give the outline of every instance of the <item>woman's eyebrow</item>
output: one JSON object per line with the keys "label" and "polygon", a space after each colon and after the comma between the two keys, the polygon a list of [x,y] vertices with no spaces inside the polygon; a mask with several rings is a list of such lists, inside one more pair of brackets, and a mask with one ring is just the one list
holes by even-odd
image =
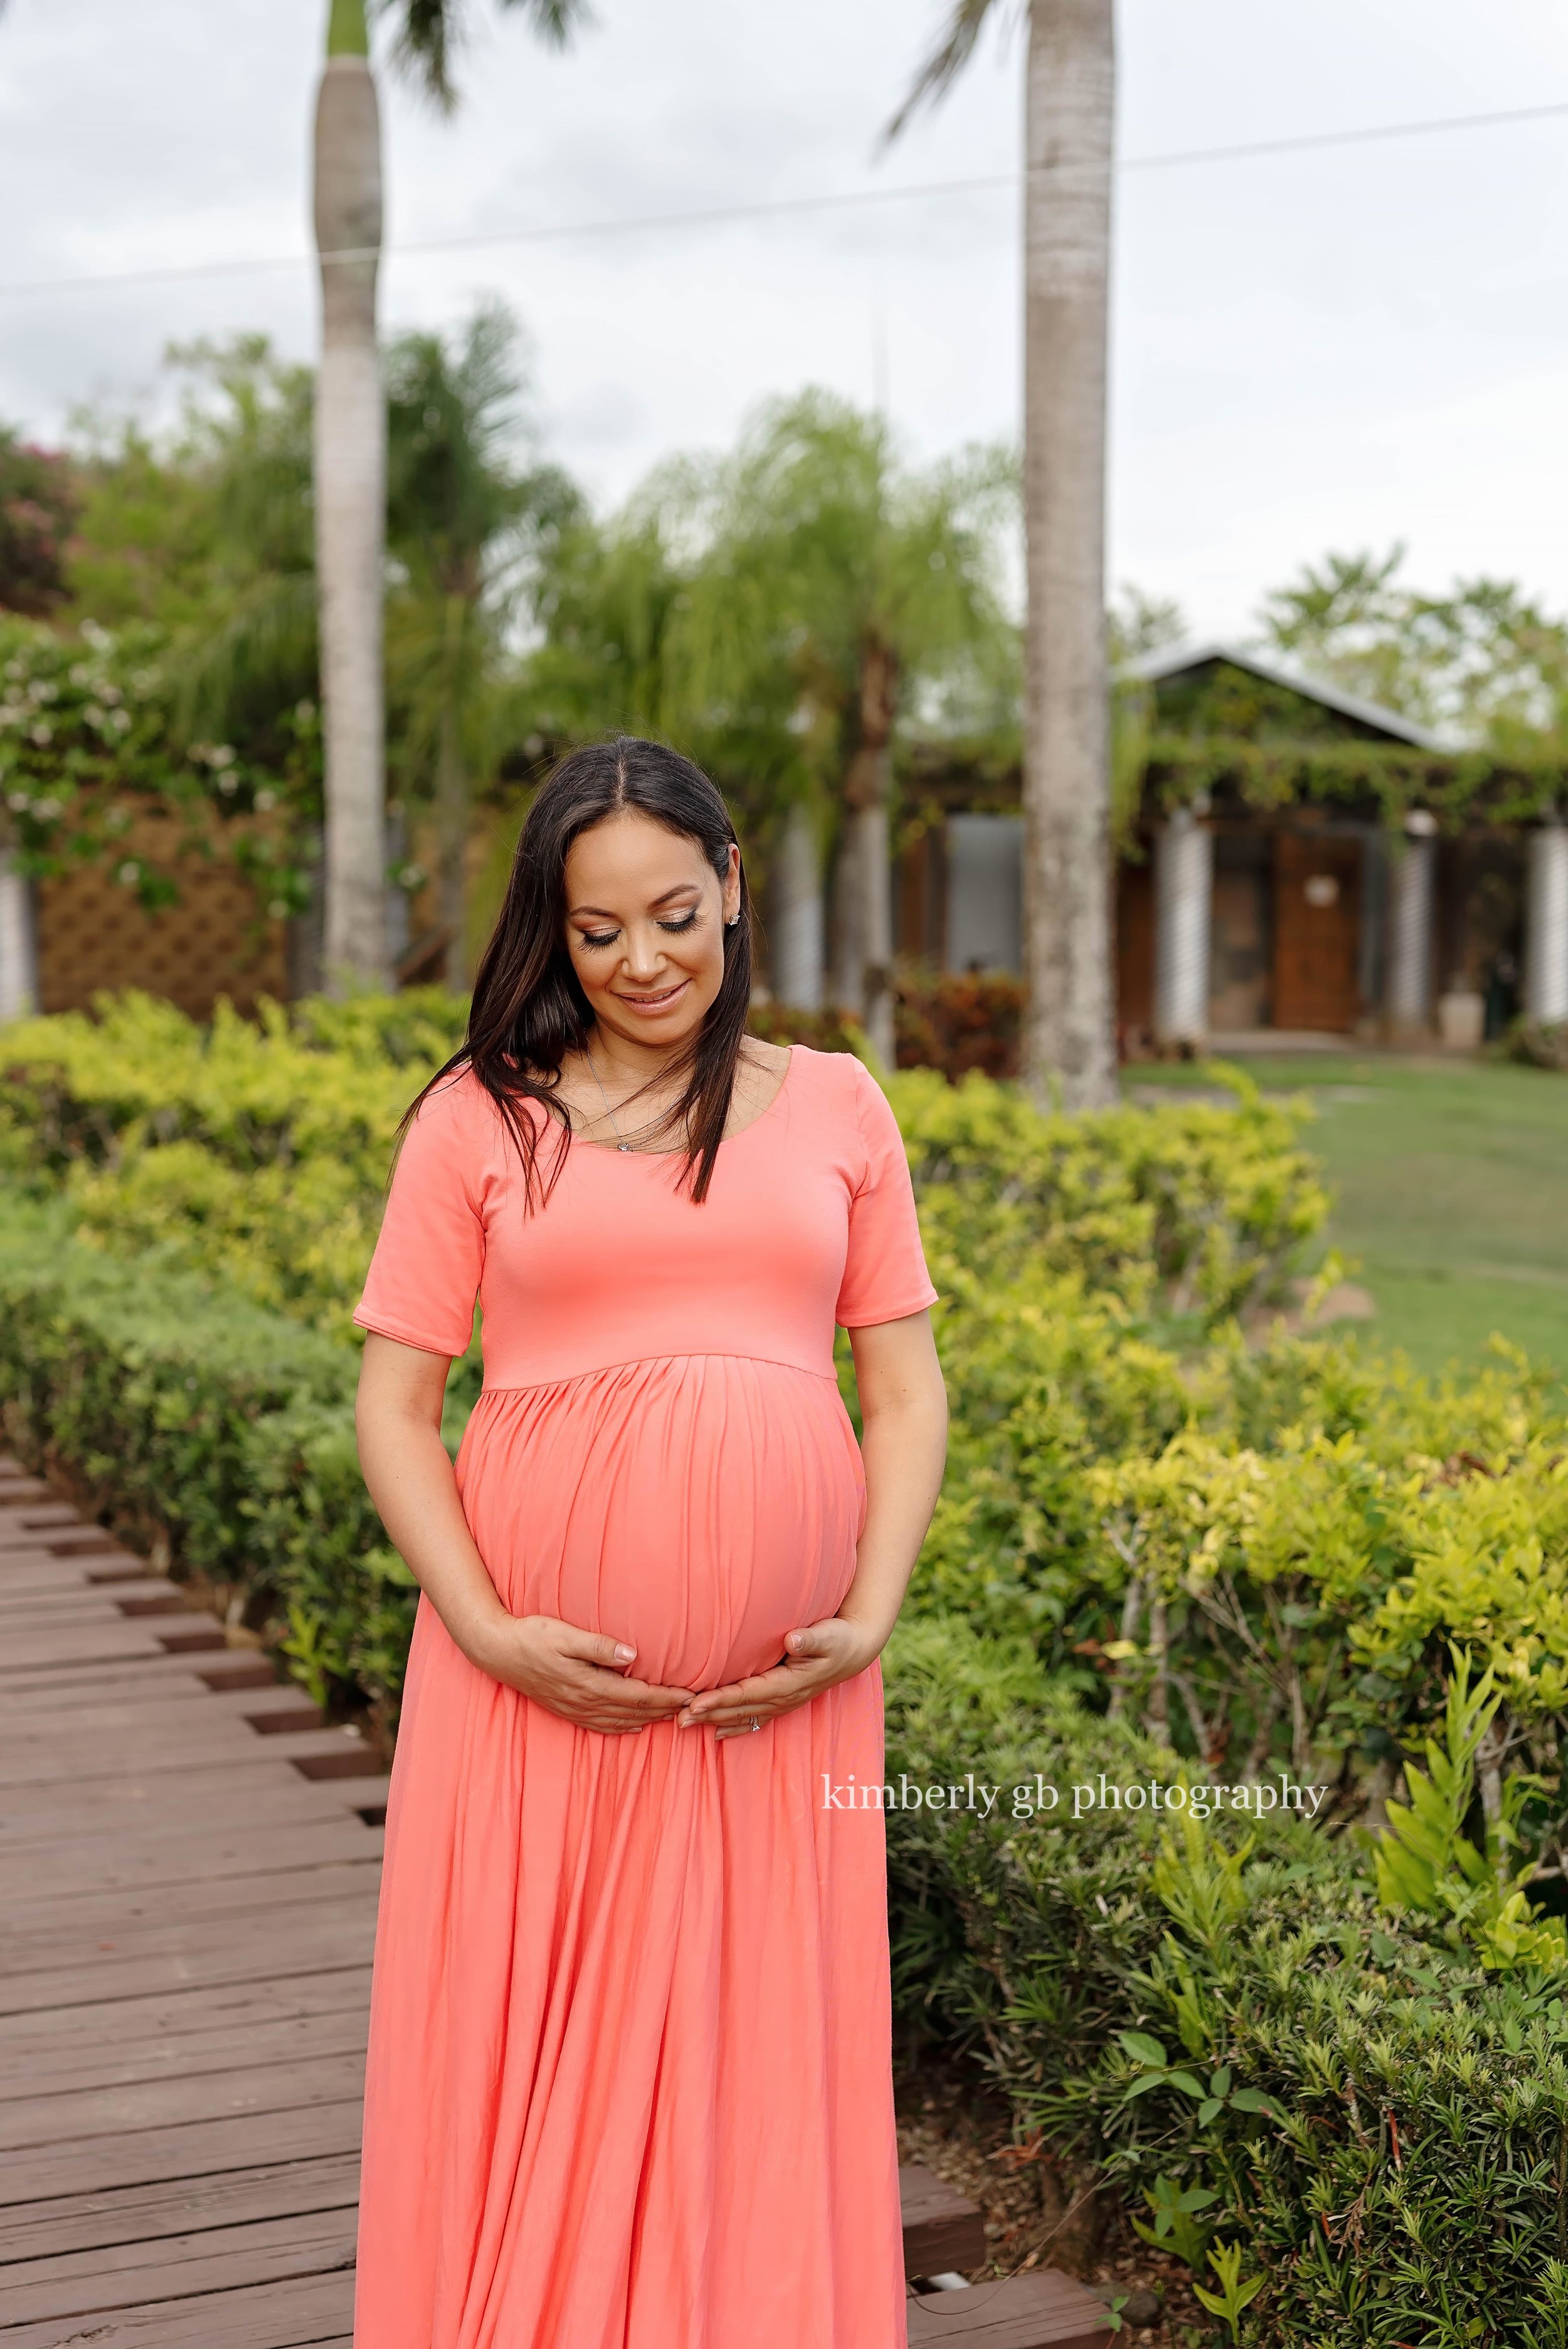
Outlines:
{"label": "woman's eyebrow", "polygon": [[[591,905],[573,905],[568,909],[570,917],[576,918],[592,916],[617,922],[621,917],[612,910]],[[675,885],[650,902],[651,907],[660,906],[682,892],[689,890],[700,891],[700,885],[694,880]]]}

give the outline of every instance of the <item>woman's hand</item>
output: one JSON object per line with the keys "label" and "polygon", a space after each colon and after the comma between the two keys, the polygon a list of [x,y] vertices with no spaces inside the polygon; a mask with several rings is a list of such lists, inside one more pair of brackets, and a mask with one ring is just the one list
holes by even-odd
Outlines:
{"label": "woman's hand", "polygon": [[516,1617],[501,1611],[463,1643],[471,1661],[501,1682],[522,1692],[573,1725],[607,1734],[634,1733],[678,1713],[693,1698],[691,1691],[645,1682],[628,1676],[625,1667],[634,1660],[635,1650],[627,1644],[548,1616]]}
{"label": "woman's hand", "polygon": [[784,1642],[788,1654],[779,1666],[696,1696],[677,1716],[679,1726],[712,1725],[716,1739],[751,1733],[751,1721],[769,1722],[796,1709],[824,1691],[863,1671],[881,1651],[883,1641],[861,1624],[836,1616],[789,1633]]}

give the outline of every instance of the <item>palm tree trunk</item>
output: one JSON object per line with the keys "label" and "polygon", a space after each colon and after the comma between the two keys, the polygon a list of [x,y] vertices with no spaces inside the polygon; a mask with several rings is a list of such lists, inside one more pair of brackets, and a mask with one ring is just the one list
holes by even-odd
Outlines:
{"label": "palm tree trunk", "polygon": [[440,922],[447,934],[444,959],[445,984],[456,992],[468,985],[466,924],[466,860],[470,812],[469,784],[461,741],[460,670],[466,609],[461,596],[448,596],[446,656],[447,685],[439,724],[435,803],[438,857],[438,895]]}
{"label": "palm tree trunk", "polygon": [[31,887],[24,876],[14,869],[11,849],[0,846],[0,1022],[26,1017],[37,1009],[36,948]]}
{"label": "palm tree trunk", "polygon": [[860,740],[845,778],[846,823],[843,853],[848,862],[844,909],[848,918],[850,950],[844,968],[851,990],[849,1006],[861,1016],[872,1047],[890,1069],[895,1055],[889,809],[892,776],[892,734],[897,709],[899,669],[895,654],[874,635],[862,644],[859,676]]}
{"label": "palm tree trunk", "polygon": [[315,223],[322,278],[322,347],[315,409],[315,489],[326,810],[325,961],[328,988],[388,980],[386,888],[383,616],[386,481],[386,418],[376,334],[377,274],[382,228],[380,136],[377,92],[368,60],[364,0],[334,0],[326,60],[318,93],[315,140]]}
{"label": "palm tree trunk", "polygon": [[1025,745],[1026,1077],[1034,1090],[1074,1109],[1101,1105],[1116,1098],[1109,820],[1109,730],[1104,573],[1108,305],[1115,80],[1113,0],[1031,0],[1026,130],[1026,512],[1028,598]]}
{"label": "palm tree trunk", "polygon": [[791,1008],[814,1011],[822,1009],[824,943],[821,865],[816,821],[810,807],[798,802],[788,812],[773,878],[773,945],[771,972],[775,999]]}

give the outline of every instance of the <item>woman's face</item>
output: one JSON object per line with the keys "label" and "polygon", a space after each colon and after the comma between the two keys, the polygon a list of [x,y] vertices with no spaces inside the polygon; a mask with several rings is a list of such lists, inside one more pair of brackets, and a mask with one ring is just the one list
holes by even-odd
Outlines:
{"label": "woman's face", "polygon": [[682,1045],[700,1024],[718,993],[724,972],[723,929],[739,905],[739,852],[732,843],[728,874],[722,886],[697,843],[628,809],[580,833],[565,864],[566,947],[588,1002],[602,1029],[628,1041],[657,1048]]}

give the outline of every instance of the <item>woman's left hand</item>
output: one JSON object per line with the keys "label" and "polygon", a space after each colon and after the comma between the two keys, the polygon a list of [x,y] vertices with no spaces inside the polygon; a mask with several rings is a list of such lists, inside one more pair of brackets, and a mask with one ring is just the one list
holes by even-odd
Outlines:
{"label": "woman's left hand", "polygon": [[734,1683],[702,1692],[676,1717],[677,1726],[712,1725],[716,1739],[752,1733],[752,1719],[765,1723],[798,1708],[828,1688],[863,1671],[881,1651],[883,1641],[862,1626],[836,1616],[789,1633],[785,1639],[786,1660],[779,1665]]}

